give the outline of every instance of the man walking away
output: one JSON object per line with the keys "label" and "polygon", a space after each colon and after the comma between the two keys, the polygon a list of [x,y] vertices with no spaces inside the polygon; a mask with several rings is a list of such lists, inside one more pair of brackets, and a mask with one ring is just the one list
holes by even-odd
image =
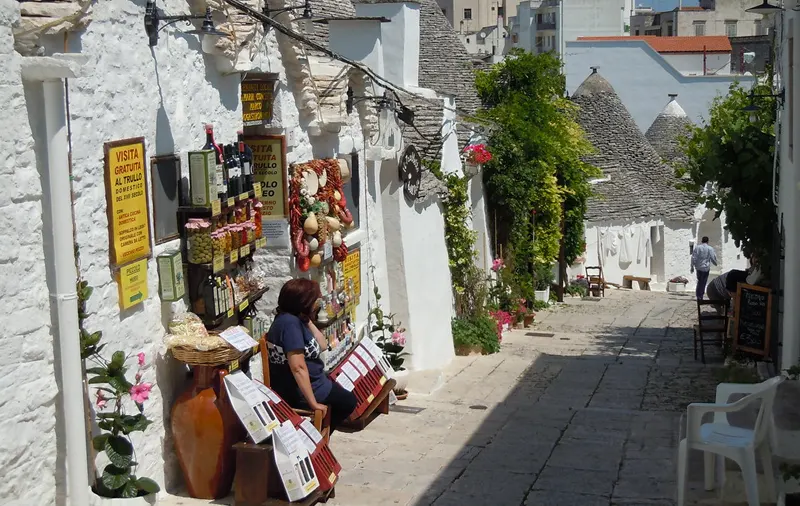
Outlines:
{"label": "man walking away", "polygon": [[705,235],[702,239],[702,243],[694,248],[691,261],[691,272],[697,271],[697,275],[696,296],[699,301],[703,299],[709,275],[711,264],[717,266],[717,259],[714,249],[708,245],[709,238]]}

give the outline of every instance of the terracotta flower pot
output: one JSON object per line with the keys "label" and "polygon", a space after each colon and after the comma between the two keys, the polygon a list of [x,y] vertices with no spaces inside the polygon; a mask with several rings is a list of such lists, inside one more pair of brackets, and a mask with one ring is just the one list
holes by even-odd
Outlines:
{"label": "terracotta flower pot", "polygon": [[196,366],[194,370],[193,384],[175,402],[172,408],[171,427],[176,451],[190,497],[202,499],[217,499],[227,496],[231,490],[235,467],[235,455],[232,445],[244,439],[245,433],[227,398],[222,380],[225,374],[224,370],[207,366]]}

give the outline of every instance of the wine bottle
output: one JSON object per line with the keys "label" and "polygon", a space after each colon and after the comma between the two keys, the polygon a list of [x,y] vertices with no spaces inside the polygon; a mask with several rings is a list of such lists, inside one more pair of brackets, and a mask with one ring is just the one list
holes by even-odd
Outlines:
{"label": "wine bottle", "polygon": [[207,279],[203,282],[202,290],[204,306],[204,313],[207,318],[214,318],[219,314],[216,310],[216,283],[213,275],[209,275]]}
{"label": "wine bottle", "polygon": [[213,149],[216,153],[216,167],[215,176],[218,197],[221,201],[227,199],[227,176],[225,172],[223,149],[214,141],[213,124],[205,124],[206,138],[206,144],[203,149],[209,150]]}
{"label": "wine bottle", "polygon": [[243,131],[237,132],[238,140],[238,151],[244,177],[245,185],[244,191],[250,192],[253,188],[254,178],[252,167],[252,150],[246,144],[245,145]]}
{"label": "wine bottle", "polygon": [[243,193],[242,173],[236,148],[232,145],[225,145],[226,164],[228,168],[230,181],[229,186],[229,193],[236,195]]}

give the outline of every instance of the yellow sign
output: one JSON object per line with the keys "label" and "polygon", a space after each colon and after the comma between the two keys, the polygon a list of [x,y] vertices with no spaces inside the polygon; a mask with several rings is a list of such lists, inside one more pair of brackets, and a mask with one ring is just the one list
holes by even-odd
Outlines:
{"label": "yellow sign", "polygon": [[149,256],[151,252],[150,245],[149,213],[146,183],[146,172],[144,140],[139,138],[106,143],[104,147],[105,151],[105,172],[107,207],[107,213],[109,225],[110,261],[114,266],[128,263]]}
{"label": "yellow sign", "polygon": [[262,218],[282,217],[287,215],[285,195],[286,176],[285,151],[284,146],[285,140],[283,136],[260,136],[246,138],[246,142],[253,152],[253,169],[255,181],[261,183],[261,201],[263,203]]}
{"label": "yellow sign", "polygon": [[211,205],[212,211],[212,216],[216,216],[220,214],[221,212],[221,202],[219,199],[215,199],[217,200],[212,201]]}
{"label": "yellow sign", "polygon": [[249,305],[249,299],[246,299],[240,303],[239,307],[239,311],[244,311]]}
{"label": "yellow sign", "polygon": [[233,207],[235,204],[235,198],[233,197],[231,197],[227,199],[227,206],[229,207]]}
{"label": "yellow sign", "polygon": [[253,186],[254,194],[255,197],[260,199],[262,195],[261,187],[261,183],[259,182],[254,182]]}
{"label": "yellow sign", "polygon": [[252,126],[264,126],[269,125],[272,120],[274,91],[276,79],[266,74],[255,74],[242,81],[241,87],[241,96],[243,115],[243,123],[245,127]]}
{"label": "yellow sign", "polygon": [[119,302],[121,309],[128,309],[143,302],[148,296],[147,273],[147,259],[142,259],[133,263],[121,267],[118,273]]}
{"label": "yellow sign", "polygon": [[212,265],[214,274],[215,273],[217,273],[223,270],[225,265],[225,260],[224,255],[220,254],[221,255],[215,255],[213,258],[213,265]]}
{"label": "yellow sign", "polygon": [[261,248],[265,247],[267,242],[266,240],[267,239],[262,237],[262,238],[257,239],[255,243],[256,248]]}
{"label": "yellow sign", "polygon": [[233,263],[238,261],[239,257],[239,250],[235,249],[230,252],[230,262]]}
{"label": "yellow sign", "polygon": [[238,200],[241,201],[247,200],[249,197],[249,193],[242,193],[238,196]]}
{"label": "yellow sign", "polygon": [[342,265],[343,273],[346,283],[350,280],[353,286],[353,294],[352,292],[353,303],[360,299],[361,291],[361,270],[360,249],[354,249],[348,253],[348,254]]}

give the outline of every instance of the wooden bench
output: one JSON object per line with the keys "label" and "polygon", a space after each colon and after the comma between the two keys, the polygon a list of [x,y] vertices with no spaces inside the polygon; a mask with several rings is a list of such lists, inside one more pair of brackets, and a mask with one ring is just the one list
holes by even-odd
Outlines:
{"label": "wooden bench", "polygon": [[638,277],[630,275],[624,275],[623,278],[623,288],[632,289],[633,287],[633,281],[637,282],[640,290],[650,290],[650,284],[651,278],[647,277]]}

